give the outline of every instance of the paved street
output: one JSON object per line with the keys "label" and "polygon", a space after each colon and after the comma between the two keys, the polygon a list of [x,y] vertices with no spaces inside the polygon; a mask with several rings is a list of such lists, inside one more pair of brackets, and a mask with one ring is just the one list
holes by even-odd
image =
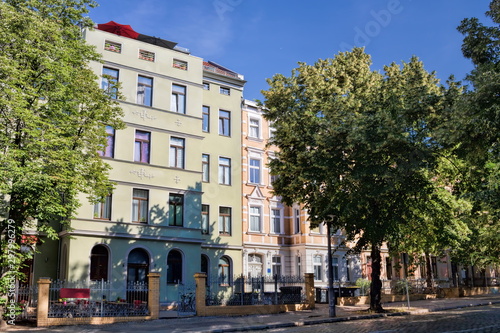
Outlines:
{"label": "paved street", "polygon": [[272,332],[301,333],[309,332],[322,333],[330,332],[341,333],[380,333],[413,332],[417,333],[421,332],[430,333],[466,333],[470,332],[477,333],[496,333],[500,332],[500,304],[475,308],[462,309],[408,316],[398,317],[389,317],[381,319],[375,319],[334,323],[319,325],[290,328],[273,329],[259,332]]}
{"label": "paved street", "polygon": [[317,304],[316,309],[312,310],[270,314],[263,313],[258,315],[228,317],[224,316],[179,318],[168,316],[165,312],[160,316],[164,319],[148,321],[138,321],[105,325],[88,325],[49,327],[11,326],[6,329],[14,333],[51,332],[77,332],[88,333],[105,332],[128,333],[148,332],[185,333],[190,332],[217,333],[250,331],[269,332],[277,333],[282,332],[313,332],[317,333],[328,332],[361,332],[380,333],[385,332],[468,333],[500,332],[500,295],[496,293],[488,295],[456,298],[446,298],[422,300],[411,302],[411,308],[407,308],[407,302],[386,303],[384,307],[393,312],[386,316],[378,315],[367,315],[364,311],[367,305],[349,306],[337,306],[337,318],[330,318],[328,314],[328,304]]}

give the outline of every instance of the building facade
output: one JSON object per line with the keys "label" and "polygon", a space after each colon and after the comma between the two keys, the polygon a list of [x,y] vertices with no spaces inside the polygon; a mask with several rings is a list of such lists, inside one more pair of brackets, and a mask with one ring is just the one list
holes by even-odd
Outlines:
{"label": "building facade", "polygon": [[[324,225],[311,229],[306,213],[299,205],[287,206],[282,203],[279,197],[274,195],[272,185],[272,177],[267,166],[270,160],[274,158],[277,147],[267,146],[268,141],[273,133],[273,128],[263,116],[262,108],[253,101],[245,100],[242,109],[242,167],[243,199],[242,203],[243,245],[243,273],[250,277],[281,275],[290,275],[301,276],[305,273],[314,273],[316,286],[326,286],[328,281],[327,260],[327,233]],[[347,247],[342,243],[344,239],[341,233],[337,232],[332,239],[334,280],[340,283],[350,283],[362,276],[359,257],[347,255]]]}
{"label": "building facade", "polygon": [[[48,259],[35,260],[46,265],[35,265],[34,279],[43,276],[68,280],[105,280],[124,285],[134,282],[145,282],[150,271],[160,272],[160,299],[162,303],[176,303],[180,288],[194,283],[193,275],[201,271],[218,278],[241,273],[242,244],[241,233],[241,176],[239,170],[241,136],[240,132],[242,91],[245,82],[241,75],[192,55],[186,49],[175,47],[175,42],[159,45],[95,29],[85,31],[85,40],[103,54],[103,62],[90,64],[110,97],[118,100],[124,114],[125,129],[118,130],[108,127],[107,145],[100,154],[111,167],[110,179],[116,183],[115,188],[102,203],[91,204],[85,196],[80,197],[81,206],[71,224],[71,229],[60,231],[60,242],[45,242],[40,252]],[[120,84],[121,97],[118,93],[116,83]]]}

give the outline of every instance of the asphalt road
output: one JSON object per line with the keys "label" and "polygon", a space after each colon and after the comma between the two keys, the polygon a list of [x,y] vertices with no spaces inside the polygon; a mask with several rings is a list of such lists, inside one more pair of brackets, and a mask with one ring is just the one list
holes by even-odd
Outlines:
{"label": "asphalt road", "polygon": [[291,328],[274,329],[260,332],[269,332],[304,333],[308,332],[321,333],[331,332],[338,333],[402,333],[400,332],[430,333],[500,333],[500,304],[495,305],[453,310],[416,315],[397,317],[388,317],[380,319],[341,322],[328,324],[297,327]]}

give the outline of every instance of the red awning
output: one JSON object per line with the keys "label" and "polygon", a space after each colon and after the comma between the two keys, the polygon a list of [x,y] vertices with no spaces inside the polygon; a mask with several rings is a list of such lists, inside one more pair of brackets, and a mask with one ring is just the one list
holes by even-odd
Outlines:
{"label": "red awning", "polygon": [[108,23],[100,24],[99,23],[97,29],[104,31],[116,34],[122,36],[130,38],[137,39],[138,35],[140,34],[135,31],[134,31],[130,25],[125,25],[117,23],[113,21],[109,21]]}

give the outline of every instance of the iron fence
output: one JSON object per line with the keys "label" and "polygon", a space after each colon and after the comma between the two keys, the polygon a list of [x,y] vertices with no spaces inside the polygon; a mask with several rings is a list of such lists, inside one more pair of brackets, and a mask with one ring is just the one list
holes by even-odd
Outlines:
{"label": "iron fence", "polygon": [[266,305],[289,304],[300,304],[306,302],[305,289],[305,281],[303,277],[291,276],[251,277],[246,277],[242,276],[236,276],[231,279],[217,277],[210,279],[207,285],[206,302],[206,306],[223,305]]}
{"label": "iron fence", "polygon": [[178,284],[178,293],[177,310],[178,316],[185,316],[194,315],[196,312],[196,283],[186,283],[184,284]]}
{"label": "iron fence", "polygon": [[16,293],[17,299],[17,303],[19,304],[22,311],[17,317],[17,319],[26,320],[36,320],[38,299],[38,285],[20,284],[17,289]]}
{"label": "iron fence", "polygon": [[389,281],[391,286],[392,286],[391,290],[393,294],[433,294],[437,292],[441,288],[448,288],[452,286],[452,282],[450,280],[442,279],[433,279],[431,282],[431,286],[429,286],[426,279],[423,278],[419,279],[409,279],[387,280],[385,281]]}
{"label": "iron fence", "polygon": [[115,285],[108,281],[62,281],[58,280],[52,282],[49,289],[49,305],[48,318],[98,317],[113,317],[144,316],[149,314],[147,301],[148,297],[148,285],[144,282],[139,282],[129,283],[125,286],[121,285]]}

